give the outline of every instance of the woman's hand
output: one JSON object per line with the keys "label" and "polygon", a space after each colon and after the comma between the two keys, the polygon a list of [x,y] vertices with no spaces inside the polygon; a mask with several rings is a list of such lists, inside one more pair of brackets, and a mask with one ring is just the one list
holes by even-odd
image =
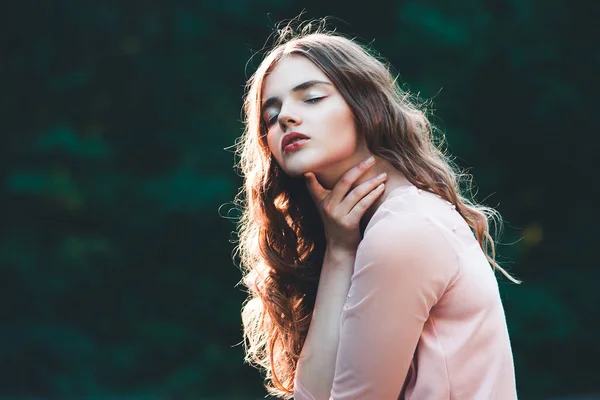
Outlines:
{"label": "woman's hand", "polygon": [[309,191],[317,206],[323,222],[328,250],[334,249],[354,253],[360,241],[360,221],[366,211],[384,191],[384,182],[387,178],[385,173],[360,184],[348,193],[354,182],[374,165],[374,158],[370,158],[360,163],[345,173],[330,191],[322,187],[312,172],[304,174]]}

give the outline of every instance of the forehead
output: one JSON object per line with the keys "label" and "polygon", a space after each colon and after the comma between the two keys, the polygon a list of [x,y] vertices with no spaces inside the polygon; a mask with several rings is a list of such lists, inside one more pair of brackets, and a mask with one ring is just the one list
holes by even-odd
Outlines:
{"label": "forehead", "polygon": [[264,79],[262,95],[263,101],[270,97],[283,95],[288,92],[294,87],[299,84],[311,80],[319,80],[331,82],[323,72],[310,60],[300,55],[288,55],[278,61],[270,73],[266,74]]}

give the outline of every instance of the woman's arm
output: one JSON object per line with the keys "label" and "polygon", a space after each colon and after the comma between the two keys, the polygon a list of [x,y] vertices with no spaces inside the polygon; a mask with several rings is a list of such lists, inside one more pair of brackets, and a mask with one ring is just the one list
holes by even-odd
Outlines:
{"label": "woman's arm", "polygon": [[325,256],[316,297],[315,305],[310,327],[297,366],[295,381],[296,390],[295,398],[299,400],[304,399],[329,399],[333,381],[339,339],[340,323],[340,318],[350,285],[352,269],[355,259],[355,253],[327,249]]}
{"label": "woman's arm", "polygon": [[[366,234],[356,257],[355,271],[351,279],[349,297],[342,312],[339,344],[332,390],[329,398],[333,400],[396,400],[400,394],[424,325],[432,308],[459,273],[458,257],[453,247],[441,231],[440,227],[426,216],[410,213],[383,213]],[[427,368],[418,370],[422,380],[427,378]]]}
{"label": "woman's arm", "polygon": [[298,400],[328,399],[332,384],[339,341],[340,321],[342,311],[350,285],[358,245],[360,241],[360,221],[367,210],[383,192],[385,175],[379,175],[360,184],[352,189],[356,181],[370,168],[374,165],[374,158],[370,157],[345,173],[330,191],[321,186],[313,173],[306,173],[306,181],[309,192],[316,204],[323,222],[326,240],[326,248],[310,327],[296,368],[294,397]]}
{"label": "woman's arm", "polygon": [[[325,303],[324,307],[333,312],[331,304],[335,304],[336,314],[341,304],[341,318],[332,317],[331,328],[339,342],[335,350],[318,347],[318,351],[329,357],[335,354],[335,367],[332,381],[331,375],[321,376],[331,368],[320,370],[317,363],[300,364],[303,371],[298,380],[295,395],[296,400],[395,400],[400,393],[424,324],[429,316],[429,312],[459,272],[457,256],[453,248],[442,235],[437,226],[426,217],[414,214],[403,215],[388,213],[372,226],[371,230],[366,234],[360,249],[357,253],[347,299],[340,299],[340,293],[322,291],[323,296],[336,295],[335,301]],[[334,326],[339,326],[339,331]]]}

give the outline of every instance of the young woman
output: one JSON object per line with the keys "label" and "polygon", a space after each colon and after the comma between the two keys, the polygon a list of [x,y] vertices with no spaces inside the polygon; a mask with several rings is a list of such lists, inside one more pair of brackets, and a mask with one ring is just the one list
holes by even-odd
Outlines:
{"label": "young woman", "polygon": [[516,395],[513,361],[505,317],[493,268],[515,281],[494,260],[494,248],[487,223],[495,211],[470,202],[460,193],[460,176],[434,141],[432,129],[426,117],[398,87],[388,68],[356,42],[329,32],[303,33],[290,37],[286,29],[250,79],[244,105],[246,129],[238,145],[244,187],[240,195],[244,212],[239,224],[239,252],[249,297],[242,310],[247,361],[266,371],[266,388],[279,398],[351,400],[424,399],[515,399]]}

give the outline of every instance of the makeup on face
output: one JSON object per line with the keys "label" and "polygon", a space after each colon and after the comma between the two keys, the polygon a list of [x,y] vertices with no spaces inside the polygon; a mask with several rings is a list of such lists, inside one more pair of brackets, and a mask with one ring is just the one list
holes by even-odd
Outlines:
{"label": "makeup on face", "polygon": [[[294,86],[289,92],[293,97],[301,95],[300,98],[303,102],[307,102],[313,104],[327,96],[327,91],[323,89],[318,88],[322,86],[332,86],[332,84],[328,82],[320,80],[310,80]],[[276,113],[282,107],[282,101],[280,97],[272,96],[267,99],[263,104],[261,108],[264,122],[268,128],[275,123],[278,116]]]}
{"label": "makeup on face", "polygon": [[302,56],[294,56],[281,59],[263,81],[260,115],[264,136],[270,151],[276,161],[289,176],[298,177],[307,171],[334,176],[340,175],[349,163],[353,162],[353,154],[357,152],[358,138],[356,133],[354,116],[344,99],[330,80],[313,62]]}

